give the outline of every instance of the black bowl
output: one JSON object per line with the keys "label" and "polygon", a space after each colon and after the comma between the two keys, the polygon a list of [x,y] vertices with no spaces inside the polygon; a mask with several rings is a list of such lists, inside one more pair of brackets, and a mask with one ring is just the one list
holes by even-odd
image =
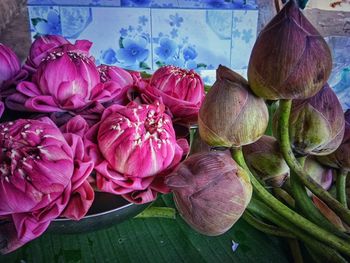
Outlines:
{"label": "black bowl", "polygon": [[95,198],[92,206],[85,217],[78,221],[76,221],[64,218],[58,218],[52,221],[47,231],[48,233],[65,234],[75,234],[94,231],[110,227],[127,219],[134,217],[148,207],[150,203],[138,205],[130,203],[121,197],[107,193],[99,192],[95,192]]}

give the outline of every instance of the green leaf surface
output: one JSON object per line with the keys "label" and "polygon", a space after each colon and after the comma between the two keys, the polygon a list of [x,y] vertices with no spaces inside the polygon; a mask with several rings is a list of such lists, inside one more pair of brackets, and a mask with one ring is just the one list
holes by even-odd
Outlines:
{"label": "green leaf surface", "polygon": [[[0,262],[36,263],[47,262],[57,263],[66,262],[72,263],[83,262],[140,262],[145,263],[150,262],[154,263],[161,262],[238,262],[242,263],[249,262],[276,262],[281,263],[289,261],[285,250],[285,245],[282,240],[268,236],[254,229],[241,219],[229,232],[217,237],[207,237],[194,231],[177,215],[176,220],[172,219],[156,218],[129,219],[108,229],[77,235],[61,235],[47,233],[16,251],[8,255],[0,256]],[[173,206],[170,195],[156,202],[157,206],[163,203],[169,206]],[[240,243],[236,251],[232,251],[232,241]]]}

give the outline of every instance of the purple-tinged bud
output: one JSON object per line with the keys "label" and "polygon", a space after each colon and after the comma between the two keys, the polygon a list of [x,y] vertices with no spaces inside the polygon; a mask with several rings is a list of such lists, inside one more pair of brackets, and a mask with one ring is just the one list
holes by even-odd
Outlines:
{"label": "purple-tinged bud", "polygon": [[313,157],[310,156],[306,158],[304,166],[305,171],[309,174],[312,179],[320,185],[323,189],[327,190],[332,186],[334,173],[335,171],[331,168],[325,166],[317,162]]}
{"label": "purple-tinged bud", "polygon": [[[307,99],[300,99],[293,100],[292,105],[289,122],[289,129],[290,141],[294,151],[302,155],[326,155],[332,153],[338,148],[342,141],[344,134],[345,121],[343,111],[340,103],[334,91],[326,84],[316,95]],[[274,129],[275,135],[278,125],[279,113],[278,109],[274,117]]]}
{"label": "purple-tinged bud", "polygon": [[173,173],[167,176],[165,181],[168,187],[173,191],[175,204],[180,214],[187,223],[197,231],[205,235],[214,236],[222,234],[229,230],[241,216],[249,203],[252,195],[252,188],[249,177],[245,170],[239,167],[233,159],[225,153],[221,152],[206,152],[192,155],[187,159],[177,166]]}
{"label": "purple-tinged bud", "polygon": [[350,170],[350,110],[348,110],[344,113],[345,123],[345,131],[343,139],[341,144],[337,149],[336,151],[328,155],[324,156],[319,156],[318,155],[317,160],[323,164],[327,165],[334,168]]}
{"label": "purple-tinged bud", "polygon": [[290,173],[290,170],[281,153],[279,147],[277,140],[273,137],[264,135],[257,141],[251,144],[247,145],[243,147],[243,152],[248,165],[251,170],[263,181],[264,181],[267,186],[276,187],[281,187],[289,177]]}
{"label": "purple-tinged bud", "polygon": [[256,97],[250,90],[247,81],[238,74],[228,68],[220,65],[217,71],[217,79],[205,98],[199,112],[198,122],[200,135],[203,140],[211,146],[236,147],[252,143],[259,139],[264,133],[267,127],[269,117],[267,107],[263,99]]}
{"label": "purple-tinged bud", "polygon": [[257,95],[263,98],[271,100],[284,99],[304,99],[313,96],[320,90],[327,80],[331,72],[332,66],[332,59],[330,50],[325,40],[301,12],[295,0],[290,0],[284,7],[270,22],[261,32],[258,37],[253,48],[248,67],[248,80],[252,90]]}

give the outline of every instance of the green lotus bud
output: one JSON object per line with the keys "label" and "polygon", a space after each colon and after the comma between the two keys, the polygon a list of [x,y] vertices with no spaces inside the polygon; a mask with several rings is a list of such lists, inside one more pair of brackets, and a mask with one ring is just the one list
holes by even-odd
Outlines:
{"label": "green lotus bud", "polygon": [[267,186],[276,187],[281,187],[289,177],[290,173],[290,170],[281,153],[280,154],[279,146],[277,140],[273,137],[264,135],[264,136],[254,143],[243,147],[243,152],[245,156],[246,161],[250,169],[263,181],[264,181]]}
{"label": "green lotus bud", "polygon": [[[289,122],[289,130],[290,140],[294,151],[302,155],[326,155],[335,151],[341,143],[343,138],[345,123],[344,116],[341,105],[334,91],[327,84],[314,96],[307,99],[297,100],[293,100]],[[279,109],[275,114],[273,123],[274,129],[274,133],[276,134],[279,116]]]}
{"label": "green lotus bud", "polygon": [[235,161],[228,155],[222,152],[207,152],[192,155],[178,166],[171,174],[166,177],[165,182],[169,188],[173,191],[175,204],[180,214],[187,223],[198,232],[210,236],[220,235],[230,229],[233,225],[241,216],[250,201],[252,194],[252,188],[249,177],[246,171],[237,165]]}
{"label": "green lotus bud", "polygon": [[328,190],[331,186],[333,181],[334,171],[334,170],[321,164],[314,159],[314,158],[310,156],[306,158],[304,166],[304,170],[309,174],[312,179],[320,185],[323,189]]}
{"label": "green lotus bud", "polygon": [[266,26],[259,35],[252,50],[248,68],[248,81],[254,93],[263,98],[272,100],[283,99],[302,99],[310,97],[314,95],[320,90],[327,80],[330,74],[332,67],[332,61],[330,49],[325,41],[319,33],[301,12],[298,7],[295,0],[290,0],[284,7]]}
{"label": "green lotus bud", "polygon": [[341,168],[348,170],[350,170],[350,110],[347,110],[344,115],[345,121],[345,131],[343,139],[341,144],[337,149],[337,150],[329,155],[324,156],[320,156],[318,157],[318,161],[326,165],[336,168],[340,169]]}
{"label": "green lotus bud", "polygon": [[198,121],[200,135],[203,140],[211,146],[236,147],[252,143],[259,139],[265,132],[268,122],[268,111],[263,99],[256,97],[250,90],[247,81],[238,74],[226,67],[220,65],[217,71],[217,79],[216,81],[206,96],[204,101],[200,109]]}

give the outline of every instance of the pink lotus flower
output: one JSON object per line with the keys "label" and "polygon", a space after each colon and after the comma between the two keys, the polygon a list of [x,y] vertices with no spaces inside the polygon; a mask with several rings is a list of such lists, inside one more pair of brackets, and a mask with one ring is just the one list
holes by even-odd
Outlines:
{"label": "pink lotus flower", "polygon": [[26,109],[31,111],[46,112],[60,112],[81,110],[87,107],[92,103],[96,101],[102,103],[112,99],[120,92],[120,87],[117,82],[107,86],[100,82],[100,77],[93,60],[88,57],[87,48],[92,42],[82,40],[77,42],[75,45],[65,44],[51,52],[40,65],[37,71],[33,76],[32,82],[24,81],[18,84],[17,89],[17,93],[10,97],[6,102],[8,107],[14,109],[21,109],[21,105],[24,103]]}
{"label": "pink lotus flower", "polygon": [[57,35],[42,35],[44,36],[39,36],[32,44],[30,49],[29,54],[23,66],[23,68],[31,74],[35,73],[37,69],[42,61],[42,60],[46,58],[48,54],[56,48],[59,47],[64,44],[69,44],[70,42],[68,40],[61,36]]}
{"label": "pink lotus flower", "polygon": [[12,49],[0,43],[0,99],[7,96],[12,93],[14,89],[13,85],[16,85],[18,81],[22,80],[27,76],[26,72],[22,71],[19,59]]}
{"label": "pink lotus flower", "polygon": [[131,74],[127,71],[121,68],[115,66],[101,65],[97,67],[97,68],[100,74],[100,78],[102,83],[107,86],[110,85],[114,85],[114,83],[117,83],[120,89],[118,93],[118,95],[116,95],[111,103],[116,104],[122,104],[126,103],[127,99],[127,90],[134,85],[134,80]]}
{"label": "pink lotus flower", "polygon": [[111,106],[104,111],[101,121],[90,129],[87,135],[87,146],[89,154],[95,162],[97,187],[103,191],[121,195],[131,202],[138,203],[144,203],[152,201],[156,198],[157,192],[164,193],[168,191],[163,182],[164,175],[176,164],[181,160],[183,154],[183,150],[180,145],[184,147],[188,143],[183,140],[176,141],[175,134],[170,117],[164,113],[164,105],[157,103],[153,105],[139,105],[135,103],[131,103],[126,106],[116,105]]}
{"label": "pink lotus flower", "polygon": [[174,119],[174,121],[186,124],[191,123],[195,123],[197,120],[199,110],[205,95],[203,82],[200,76],[193,70],[187,70],[174,66],[164,66],[154,72],[149,84],[145,90],[146,95],[150,96],[151,98],[159,100],[167,106]]}
{"label": "pink lotus flower", "polygon": [[8,122],[0,125],[0,142],[2,151],[0,155],[0,217],[8,223],[0,224],[0,239],[4,240],[6,246],[0,248],[0,253],[8,253],[40,235],[46,230],[52,220],[59,216],[63,216],[77,220],[85,215],[92,203],[94,196],[93,190],[86,180],[93,168],[93,163],[87,157],[85,153],[82,139],[78,134],[82,134],[87,129],[85,121],[80,117],[72,118],[63,129],[63,134],[50,119],[45,117],[37,120],[30,120],[20,119],[14,122]]}
{"label": "pink lotus flower", "polygon": [[4,111],[5,106],[4,108],[4,104],[1,100],[0,103],[0,119],[2,115]]}

